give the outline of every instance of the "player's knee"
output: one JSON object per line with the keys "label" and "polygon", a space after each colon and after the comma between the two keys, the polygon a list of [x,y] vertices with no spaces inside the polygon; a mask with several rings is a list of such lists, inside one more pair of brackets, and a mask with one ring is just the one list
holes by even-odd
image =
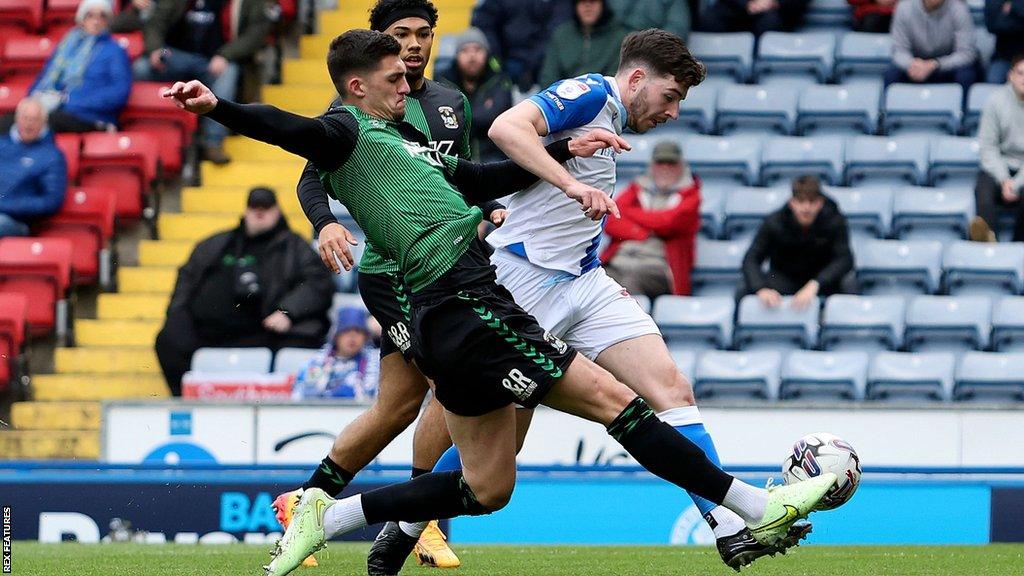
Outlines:
{"label": "player's knee", "polygon": [[506,481],[490,482],[479,490],[473,489],[483,514],[487,514],[498,511],[505,507],[510,502],[514,489],[514,478],[510,481]]}
{"label": "player's knee", "polygon": [[673,402],[675,407],[684,406],[691,406],[696,404],[695,398],[691,381],[681,373],[673,366],[670,378],[672,383],[671,392]]}

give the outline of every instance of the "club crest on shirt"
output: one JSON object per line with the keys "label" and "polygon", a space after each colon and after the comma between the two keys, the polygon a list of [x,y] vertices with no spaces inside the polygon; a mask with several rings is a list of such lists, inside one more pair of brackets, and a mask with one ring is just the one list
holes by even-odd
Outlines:
{"label": "club crest on shirt", "polygon": [[445,128],[454,130],[459,128],[458,118],[456,116],[453,108],[449,106],[439,106],[438,111],[444,124]]}
{"label": "club crest on shirt", "polygon": [[586,93],[590,91],[590,87],[585,83],[578,80],[565,80],[557,87],[555,91],[557,95],[567,100],[574,100]]}
{"label": "club crest on shirt", "polygon": [[564,354],[568,349],[568,345],[563,341],[549,331],[545,331],[544,335],[544,339],[556,349],[559,354]]}

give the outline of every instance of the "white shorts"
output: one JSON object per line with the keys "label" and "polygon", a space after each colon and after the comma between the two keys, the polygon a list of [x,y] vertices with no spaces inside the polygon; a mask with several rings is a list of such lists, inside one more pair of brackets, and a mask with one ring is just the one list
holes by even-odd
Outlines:
{"label": "white shorts", "polygon": [[499,248],[490,259],[496,267],[498,283],[511,292],[517,304],[534,316],[540,325],[592,360],[614,344],[649,334],[660,334],[658,327],[652,319],[619,283],[608,276],[603,268],[597,268],[578,277],[559,271],[554,271],[537,266],[518,256]]}

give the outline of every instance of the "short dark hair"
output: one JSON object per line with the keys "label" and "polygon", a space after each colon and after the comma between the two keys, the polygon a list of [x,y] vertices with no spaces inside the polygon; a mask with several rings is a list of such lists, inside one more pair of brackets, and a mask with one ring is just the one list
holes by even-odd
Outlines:
{"label": "short dark hair", "polygon": [[367,72],[376,69],[385,56],[398,56],[401,51],[400,43],[392,37],[384,33],[363,29],[352,29],[338,36],[331,42],[327,57],[327,63],[329,74],[339,94],[346,95],[345,81],[352,73]]}
{"label": "short dark hair", "polygon": [[622,42],[619,70],[634,66],[645,66],[660,75],[672,75],[675,81],[690,87],[700,84],[706,76],[706,67],[692,55],[681,38],[674,34],[660,29],[653,28],[630,33]]}
{"label": "short dark hair", "polygon": [[818,177],[811,175],[803,175],[794,179],[792,183],[792,197],[799,200],[812,201],[822,196],[820,181]]}
{"label": "short dark hair", "polygon": [[431,29],[435,27],[438,19],[438,11],[432,2],[428,0],[378,0],[370,11],[369,22],[371,30],[383,31],[397,20],[390,18],[395,13],[403,13],[402,18],[414,15],[424,15]]}

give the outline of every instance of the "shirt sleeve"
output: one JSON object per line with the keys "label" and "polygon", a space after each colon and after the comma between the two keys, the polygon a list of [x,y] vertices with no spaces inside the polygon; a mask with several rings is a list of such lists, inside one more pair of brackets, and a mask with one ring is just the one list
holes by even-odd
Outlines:
{"label": "shirt sleeve", "polygon": [[586,77],[557,81],[546,89],[530,97],[529,101],[538,107],[545,118],[549,134],[586,125],[596,117],[606,104],[608,94],[603,82],[591,84]]}

